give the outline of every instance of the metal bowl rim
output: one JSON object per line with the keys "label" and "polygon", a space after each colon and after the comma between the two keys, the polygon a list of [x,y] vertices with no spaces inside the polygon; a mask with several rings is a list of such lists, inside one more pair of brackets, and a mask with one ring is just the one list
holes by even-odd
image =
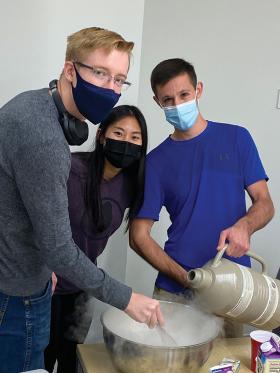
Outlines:
{"label": "metal bowl rim", "polygon": [[[182,346],[172,346],[168,347],[164,346],[158,346],[146,344],[139,342],[132,341],[123,337],[116,333],[108,329],[104,323],[104,314],[105,314],[107,310],[106,310],[102,312],[100,319],[102,325],[104,329],[111,334],[115,335],[122,340],[132,344],[135,345],[140,345],[144,347],[155,349],[168,350],[174,350],[190,348],[203,346],[208,344],[212,342],[218,337],[219,333],[219,328],[213,337],[203,342],[197,344]],[[168,301],[164,301],[160,300],[160,303],[164,303],[175,304],[173,303],[179,304],[183,306],[188,307],[188,305],[186,305],[176,302]]]}

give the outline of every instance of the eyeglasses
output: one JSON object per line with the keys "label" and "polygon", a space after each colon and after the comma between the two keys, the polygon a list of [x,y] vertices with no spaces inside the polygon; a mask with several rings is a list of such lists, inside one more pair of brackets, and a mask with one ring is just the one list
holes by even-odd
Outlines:
{"label": "eyeglasses", "polygon": [[100,68],[95,68],[97,67],[87,65],[77,61],[73,62],[73,63],[77,65],[88,69],[92,71],[92,74],[95,79],[101,82],[109,82],[113,79],[115,85],[119,88],[124,91],[128,89],[131,85],[131,83],[127,81],[121,76],[113,76],[108,73],[109,72],[104,69]]}

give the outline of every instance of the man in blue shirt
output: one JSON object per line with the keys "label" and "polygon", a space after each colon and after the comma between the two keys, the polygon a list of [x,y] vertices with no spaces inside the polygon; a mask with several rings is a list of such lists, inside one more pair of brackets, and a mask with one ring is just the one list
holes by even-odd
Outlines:
{"label": "man in blue shirt", "polygon": [[[187,284],[187,273],[190,269],[200,267],[215,256],[217,252],[229,243],[225,256],[230,259],[245,266],[250,266],[250,259],[245,254],[249,248],[251,235],[257,230],[265,226],[273,218],[274,210],[266,182],[268,178],[263,167],[255,144],[249,133],[245,128],[235,125],[214,122],[204,119],[199,110],[197,103],[203,92],[203,85],[197,79],[194,67],[184,60],[175,58],[163,61],[154,68],[151,77],[151,84],[154,94],[154,100],[165,113],[166,119],[174,128],[174,132],[164,141],[149,153],[147,160],[145,196],[143,205],[137,217],[132,223],[130,231],[130,246],[160,272],[156,281],[155,296],[175,294],[193,295]],[[168,237],[163,250],[151,236],[151,229],[155,221],[159,220],[159,212],[164,205],[170,217],[171,224],[168,230]],[[249,194],[253,205],[246,212],[245,191]]]}

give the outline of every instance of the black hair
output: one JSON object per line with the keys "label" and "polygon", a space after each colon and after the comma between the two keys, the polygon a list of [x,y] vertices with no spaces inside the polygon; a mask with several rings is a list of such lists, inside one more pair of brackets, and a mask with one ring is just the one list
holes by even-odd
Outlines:
{"label": "black hair", "polygon": [[157,87],[165,84],[173,78],[186,73],[189,77],[192,84],[194,88],[196,88],[197,82],[197,78],[196,73],[194,67],[191,63],[184,60],[180,58],[174,58],[172,59],[168,59],[161,62],[154,68],[151,74],[151,86],[153,91],[156,96],[157,94]]}
{"label": "black hair", "polygon": [[130,204],[126,219],[127,223],[126,230],[127,232],[129,226],[129,222],[134,218],[142,205],[144,193],[145,171],[145,159],[147,151],[147,146],[148,138],[146,121],[142,113],[137,107],[130,105],[121,105],[112,109],[112,110],[105,120],[101,121],[95,141],[95,148],[89,158],[89,177],[87,182],[86,195],[86,205],[89,211],[89,215],[92,219],[98,231],[101,232],[106,228],[104,222],[102,210],[102,203],[101,199],[100,186],[104,170],[104,159],[103,144],[101,144],[100,139],[105,137],[106,130],[112,125],[123,118],[130,117],[134,117],[137,121],[141,130],[142,142],[141,157],[130,166],[122,170],[125,176],[125,180],[128,186]]}

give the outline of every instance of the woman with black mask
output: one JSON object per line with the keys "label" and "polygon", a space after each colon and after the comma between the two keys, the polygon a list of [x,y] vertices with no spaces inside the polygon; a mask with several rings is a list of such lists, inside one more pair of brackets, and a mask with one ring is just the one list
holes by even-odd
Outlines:
{"label": "woman with black mask", "polygon": [[[134,106],[122,105],[113,109],[110,114],[100,125],[97,131],[94,151],[90,153],[73,153],[71,169],[68,182],[69,213],[73,239],[92,261],[96,263],[97,257],[103,252],[109,238],[119,227],[123,220],[126,208],[128,208],[126,219],[127,223],[126,230],[128,229],[129,221],[135,217],[142,203],[144,186],[144,177],[145,159],[147,148],[147,131],[146,122],[140,110]],[[87,305],[89,298],[86,292],[82,291],[66,280],[59,277],[52,301],[51,331],[50,342],[45,352],[45,363],[47,371],[52,372],[56,361],[58,361],[57,373],[74,373],[76,368],[76,343],[83,343],[89,329],[93,316],[87,312]]]}

